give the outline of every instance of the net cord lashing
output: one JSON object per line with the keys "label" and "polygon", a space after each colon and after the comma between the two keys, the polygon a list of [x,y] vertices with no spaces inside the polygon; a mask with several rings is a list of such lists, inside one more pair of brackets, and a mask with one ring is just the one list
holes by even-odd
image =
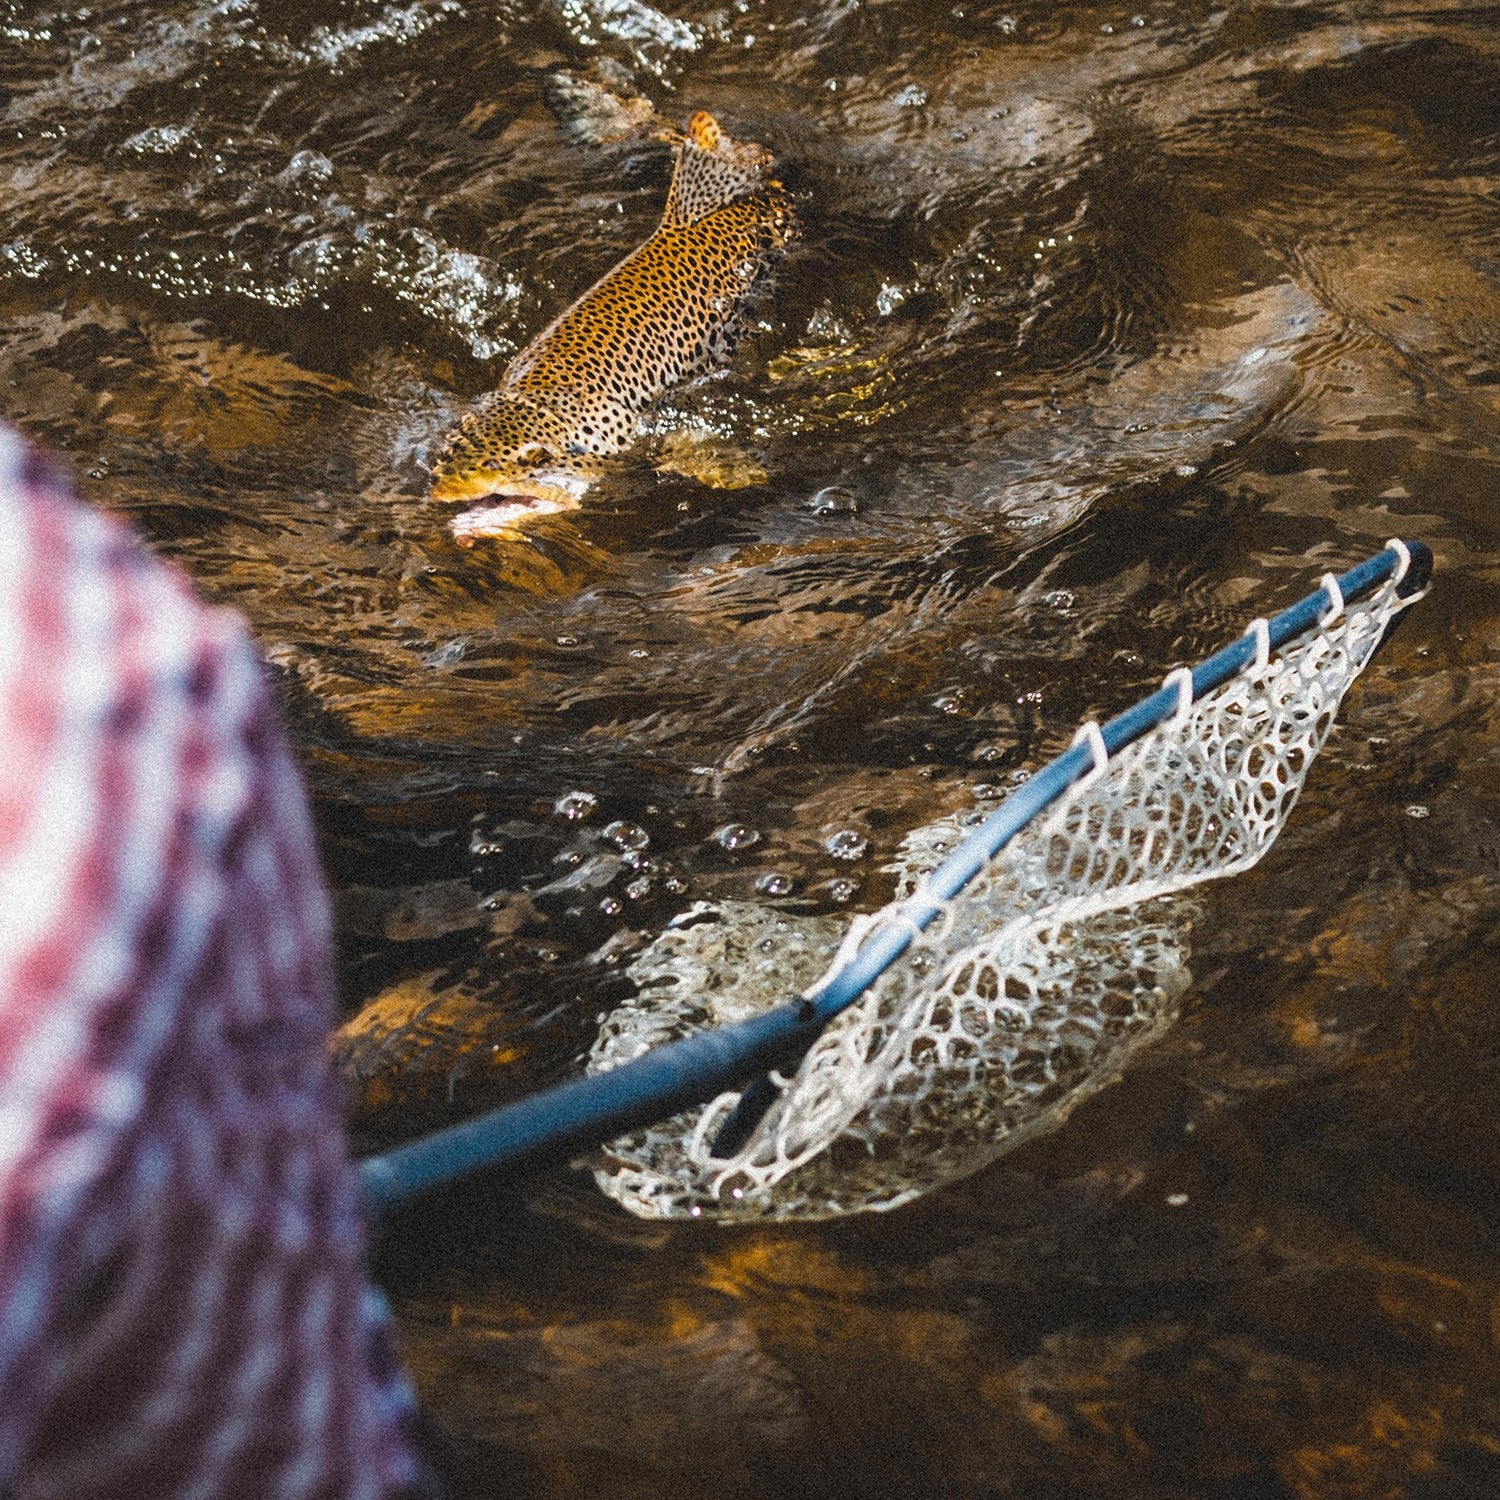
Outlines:
{"label": "net cord lashing", "polygon": [[1251,622],[1245,633],[1247,638],[1253,640],[1255,651],[1252,666],[1257,675],[1266,671],[1269,663],[1271,649],[1269,623],[1265,617],[1260,617]]}
{"label": "net cord lashing", "polygon": [[1319,627],[1324,628],[1333,623],[1342,615],[1345,607],[1345,598],[1338,579],[1332,572],[1323,575],[1320,581],[1322,589],[1329,601],[1328,611],[1319,617],[1317,622]]}
{"label": "net cord lashing", "polygon": [[1170,722],[1174,726],[1180,726],[1185,723],[1195,701],[1192,672],[1190,668],[1180,667],[1171,672],[1164,678],[1162,686],[1164,690],[1175,688],[1178,695],[1177,705]]}
{"label": "net cord lashing", "polygon": [[1109,752],[1106,746],[1099,723],[1095,720],[1088,720],[1079,726],[1072,742],[1074,747],[1083,746],[1090,751],[1091,767],[1072,784],[1080,789],[1092,784],[1106,773],[1109,762]]}

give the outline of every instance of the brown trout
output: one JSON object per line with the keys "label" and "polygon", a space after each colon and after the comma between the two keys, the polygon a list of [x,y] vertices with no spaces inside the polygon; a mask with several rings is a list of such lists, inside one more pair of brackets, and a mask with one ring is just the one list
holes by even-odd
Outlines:
{"label": "brown trout", "polygon": [[434,466],[430,497],[442,501],[489,499],[492,503],[460,515],[452,526],[459,541],[508,532],[540,515],[575,507],[608,458],[636,440],[640,418],[666,391],[728,358],[745,298],[796,231],[790,200],[770,172],[775,159],[762,146],[730,139],[708,112],[694,113],[683,136],[665,135],[680,146],[662,220],[649,239],[599,280],[516,356],[499,383],[448,436]]}

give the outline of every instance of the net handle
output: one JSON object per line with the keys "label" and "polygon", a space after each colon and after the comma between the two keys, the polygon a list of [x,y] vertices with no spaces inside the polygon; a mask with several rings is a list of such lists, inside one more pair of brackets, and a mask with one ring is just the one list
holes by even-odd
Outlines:
{"label": "net handle", "polygon": [[518,1171],[564,1160],[741,1086],[742,1093],[710,1148],[716,1157],[736,1155],[780,1092],[770,1073],[791,1074],[831,1019],[856,1001],[1012,838],[1075,783],[1125,747],[1252,665],[1264,668],[1273,652],[1390,580],[1408,601],[1425,589],[1433,566],[1430,550],[1421,542],[1392,540],[1385,549],[1268,621],[1256,620],[1241,638],[1194,668],[1174,671],[1156,692],[1101,726],[1087,727],[1073,746],[1014,791],[838,969],[803,995],[747,1021],[681,1038],[601,1073],[586,1075],[363,1161],[359,1168],[366,1211],[374,1219],[476,1171]]}

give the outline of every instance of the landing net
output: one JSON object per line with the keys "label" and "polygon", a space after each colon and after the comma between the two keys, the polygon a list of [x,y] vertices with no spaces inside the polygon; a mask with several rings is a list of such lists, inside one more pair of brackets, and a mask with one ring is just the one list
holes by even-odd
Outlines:
{"label": "landing net", "polygon": [[1072,783],[954,889],[953,860],[931,874],[977,818],[953,817],[912,833],[897,854],[898,898],[874,916],[857,920],[820,979],[817,965],[834,944],[833,918],[800,919],[744,904],[700,905],[658,939],[632,967],[639,993],[605,1020],[589,1061],[591,1073],[611,1069],[663,1043],[773,1007],[799,982],[809,1002],[826,1000],[872,943],[905,943],[905,951],[820,1034],[743,1141],[734,1140],[736,1092],[611,1144],[596,1175],[601,1189],[637,1214],[654,1217],[815,1218],[893,1207],[978,1168],[1024,1138],[1054,1127],[1172,1022],[1188,979],[1189,888],[1246,870],[1265,854],[1286,822],[1346,693],[1409,598],[1398,593],[1410,560],[1403,544],[1390,543],[1398,564],[1368,597],[1347,604],[1330,574],[1305,631],[1276,650],[1266,621],[1251,626],[1228,680],[1194,698],[1196,673],[1173,672],[1162,689],[1175,695],[1166,719],[1112,754],[1130,716],[1082,729],[1071,755],[1088,757],[1081,780],[1058,759],[1034,780],[1061,769]]}

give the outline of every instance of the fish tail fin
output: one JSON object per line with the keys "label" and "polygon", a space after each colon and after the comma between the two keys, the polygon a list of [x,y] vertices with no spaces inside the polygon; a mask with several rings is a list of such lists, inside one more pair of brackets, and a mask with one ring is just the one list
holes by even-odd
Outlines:
{"label": "fish tail fin", "polygon": [[755,143],[733,141],[722,129],[713,115],[701,109],[692,116],[682,137],[677,137],[679,152],[662,221],[664,225],[692,225],[703,217],[771,184],[768,174],[775,162],[771,153]]}

